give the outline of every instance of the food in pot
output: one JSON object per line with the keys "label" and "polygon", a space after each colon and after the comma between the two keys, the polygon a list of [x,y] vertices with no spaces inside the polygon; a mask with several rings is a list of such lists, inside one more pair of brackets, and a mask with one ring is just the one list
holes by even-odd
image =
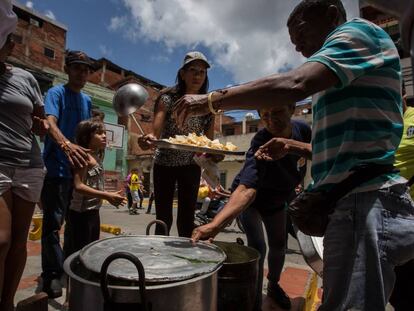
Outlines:
{"label": "food in pot", "polygon": [[214,149],[230,151],[236,151],[238,147],[230,142],[223,144],[217,139],[211,140],[204,135],[196,135],[195,133],[191,133],[187,135],[177,135],[173,137],[168,138],[167,141],[174,144],[181,144],[194,146],[210,148]]}

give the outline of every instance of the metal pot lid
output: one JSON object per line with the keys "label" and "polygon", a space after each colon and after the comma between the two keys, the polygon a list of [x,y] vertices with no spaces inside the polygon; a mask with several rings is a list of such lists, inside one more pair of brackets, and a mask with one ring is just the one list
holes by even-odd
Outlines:
{"label": "metal pot lid", "polygon": [[[100,274],[101,267],[104,260],[111,254],[122,251],[129,252],[137,256],[144,266],[146,282],[153,283],[164,283],[185,280],[212,272],[219,268],[226,258],[225,253],[218,247],[212,244],[204,242],[199,242],[192,244],[188,238],[160,236],[122,236],[104,239],[94,242],[83,248],[80,252],[80,259],[87,269]],[[134,265],[128,261],[123,259],[116,259],[109,267],[108,274],[113,277],[126,280],[138,280],[138,274]]]}

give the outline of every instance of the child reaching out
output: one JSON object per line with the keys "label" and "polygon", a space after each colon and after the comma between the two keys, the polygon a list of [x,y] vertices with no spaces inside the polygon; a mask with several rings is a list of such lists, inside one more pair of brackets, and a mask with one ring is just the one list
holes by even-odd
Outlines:
{"label": "child reaching out", "polygon": [[88,244],[99,239],[100,227],[100,221],[99,210],[104,199],[117,208],[125,204],[125,198],[123,194],[124,189],[114,192],[109,192],[104,190],[104,178],[103,161],[106,144],[106,135],[104,125],[102,122],[96,119],[91,119],[80,122],[77,127],[76,134],[76,143],[80,146],[89,149],[88,167],[73,170],[74,188],[72,199],[69,208],[66,227],[68,231],[65,235],[69,238],[70,254],[64,254],[67,256],[81,249]]}

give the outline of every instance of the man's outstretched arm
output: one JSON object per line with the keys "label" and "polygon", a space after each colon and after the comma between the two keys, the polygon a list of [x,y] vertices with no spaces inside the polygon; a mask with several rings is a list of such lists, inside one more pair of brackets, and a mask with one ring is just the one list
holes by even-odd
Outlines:
{"label": "man's outstretched arm", "polygon": [[253,109],[271,108],[277,105],[290,104],[304,99],[316,93],[330,88],[338,84],[339,80],[335,73],[323,64],[316,62],[308,62],[296,69],[286,73],[273,75],[250,82],[237,86],[212,92],[210,95],[185,95],[177,102],[175,114],[181,124],[190,116],[195,115],[203,115],[210,112],[208,101],[209,96],[214,110]]}

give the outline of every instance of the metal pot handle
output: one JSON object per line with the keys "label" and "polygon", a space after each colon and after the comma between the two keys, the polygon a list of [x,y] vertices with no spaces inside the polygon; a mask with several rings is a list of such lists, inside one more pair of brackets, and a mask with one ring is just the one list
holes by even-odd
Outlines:
{"label": "metal pot handle", "polygon": [[148,311],[147,304],[145,282],[145,271],[143,266],[140,260],[134,255],[130,253],[126,252],[118,252],[112,254],[105,259],[102,265],[100,273],[101,278],[100,282],[102,294],[105,302],[112,303],[108,287],[108,276],[107,271],[109,266],[114,260],[119,259],[125,259],[133,263],[137,269],[139,278],[138,281],[139,289],[141,300],[141,304],[143,308],[142,311]]}
{"label": "metal pot handle", "polygon": [[168,231],[168,227],[166,223],[160,220],[154,220],[149,223],[148,224],[146,228],[146,235],[148,236],[150,233],[150,228],[151,228],[153,224],[158,224],[162,226],[164,230],[164,234],[165,236],[169,236]]}

